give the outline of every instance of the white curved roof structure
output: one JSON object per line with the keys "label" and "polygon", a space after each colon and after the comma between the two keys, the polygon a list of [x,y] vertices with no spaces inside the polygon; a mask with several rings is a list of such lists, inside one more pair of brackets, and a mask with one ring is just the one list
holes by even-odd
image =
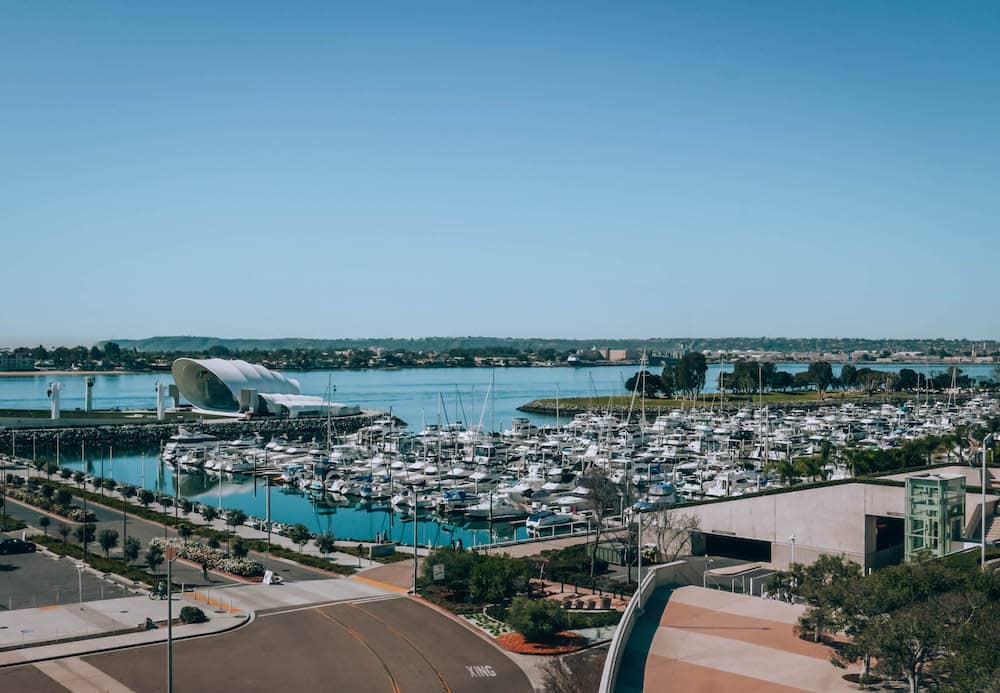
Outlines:
{"label": "white curved roof structure", "polygon": [[240,412],[240,395],[243,390],[251,389],[260,394],[283,395],[300,395],[299,382],[262,366],[239,360],[178,358],[172,365],[172,374],[181,396],[197,408],[211,411]]}

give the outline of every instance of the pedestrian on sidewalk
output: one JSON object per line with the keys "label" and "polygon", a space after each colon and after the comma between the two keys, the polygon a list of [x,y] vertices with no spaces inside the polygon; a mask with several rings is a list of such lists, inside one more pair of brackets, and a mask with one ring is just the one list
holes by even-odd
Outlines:
{"label": "pedestrian on sidewalk", "polygon": [[208,582],[209,578],[207,568],[207,563],[203,560],[201,564],[203,579]]}

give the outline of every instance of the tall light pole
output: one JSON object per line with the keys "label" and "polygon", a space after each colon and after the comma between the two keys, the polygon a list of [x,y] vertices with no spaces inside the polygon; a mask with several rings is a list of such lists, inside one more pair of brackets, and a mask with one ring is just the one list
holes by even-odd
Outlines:
{"label": "tall light pole", "polygon": [[[6,506],[7,484],[7,474],[6,470],[8,465],[8,461],[5,461],[0,469],[0,484],[2,484],[2,503],[0,503],[0,531],[6,531]],[[5,427],[0,428],[0,434],[6,431]]]}
{"label": "tall light pole", "polygon": [[172,565],[177,556],[176,548],[168,543],[166,556],[167,562],[167,632],[168,636],[167,645],[167,693],[173,693],[173,670],[172,625]]}
{"label": "tall light pole", "polygon": [[795,546],[796,538],[794,532],[789,538],[791,545],[791,565],[795,565]]}
{"label": "tall light pole", "polygon": [[987,477],[987,449],[994,439],[994,433],[991,432],[984,437],[982,447],[982,468],[981,491],[981,569],[984,573],[986,569],[986,499]]}
{"label": "tall light pole", "polygon": [[637,570],[637,583],[638,587],[637,596],[637,614],[641,615],[643,611],[642,608],[642,512],[638,513],[637,553],[638,557]]}
{"label": "tall light pole", "polygon": [[413,586],[412,591],[415,596],[417,593],[418,564],[417,541],[417,510],[418,498],[416,485],[412,486],[413,494],[413,521],[414,525],[413,534]]}
{"label": "tall light pole", "polygon": [[84,568],[85,564],[82,562],[77,562],[76,567],[78,571],[78,578],[79,600],[79,609],[83,611],[82,590],[82,575]]}

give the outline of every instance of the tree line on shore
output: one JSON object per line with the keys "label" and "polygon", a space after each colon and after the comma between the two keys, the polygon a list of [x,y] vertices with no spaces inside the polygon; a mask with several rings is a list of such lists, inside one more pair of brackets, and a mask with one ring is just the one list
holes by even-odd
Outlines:
{"label": "tree line on shore", "polygon": [[[838,375],[834,375],[832,365],[826,361],[814,361],[803,371],[793,373],[777,369],[775,363],[741,360],[733,363],[733,370],[718,374],[719,391],[741,394],[764,392],[783,392],[815,389],[821,396],[830,389],[861,390],[868,394],[899,392],[940,391],[953,387],[967,389],[976,384],[984,388],[1000,387],[1000,367],[994,369],[993,377],[976,383],[958,367],[950,367],[945,371],[928,376],[908,367],[896,371],[876,369],[845,364]],[[665,366],[659,375],[643,369],[625,381],[626,391],[643,393],[648,397],[672,398],[678,395],[688,398],[696,398],[705,387],[708,365],[706,357],[698,352],[689,352],[675,362]]]}

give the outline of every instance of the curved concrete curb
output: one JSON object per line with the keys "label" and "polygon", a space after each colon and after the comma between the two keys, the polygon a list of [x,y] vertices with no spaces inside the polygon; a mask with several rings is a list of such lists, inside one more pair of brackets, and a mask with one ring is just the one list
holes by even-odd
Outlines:
{"label": "curved concrete curb", "polygon": [[[40,645],[12,650],[0,654],[0,669],[10,667],[73,656],[77,657],[130,648],[161,644],[167,641],[166,628],[161,626],[155,630],[78,640],[48,645]],[[232,617],[233,621],[218,628],[202,628],[194,632],[177,633],[181,629],[192,629],[218,622],[218,618],[211,618],[207,624],[189,624],[174,627],[173,641],[178,641],[218,635],[252,623],[256,620],[256,611],[247,609],[245,618]]]}

